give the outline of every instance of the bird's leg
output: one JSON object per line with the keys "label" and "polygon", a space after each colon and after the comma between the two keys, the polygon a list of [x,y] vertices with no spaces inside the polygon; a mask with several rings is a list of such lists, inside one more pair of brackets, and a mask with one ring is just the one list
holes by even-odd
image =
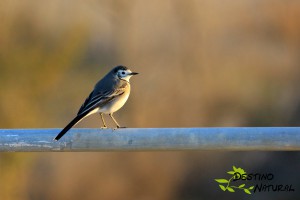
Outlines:
{"label": "bird's leg", "polygon": [[107,128],[107,127],[104,120],[103,115],[103,113],[100,113],[101,119],[103,123],[103,127],[100,127],[104,129]]}
{"label": "bird's leg", "polygon": [[114,118],[113,115],[113,113],[110,113],[109,115],[113,120],[114,122],[117,126],[117,128],[124,128],[126,127],[121,127]]}

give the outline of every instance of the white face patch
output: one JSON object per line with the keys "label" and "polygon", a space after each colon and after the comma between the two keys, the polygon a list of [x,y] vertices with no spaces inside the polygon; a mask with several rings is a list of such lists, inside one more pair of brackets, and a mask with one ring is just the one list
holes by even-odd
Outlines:
{"label": "white face patch", "polygon": [[119,78],[127,81],[128,82],[129,82],[129,78],[130,79],[132,75],[130,74],[132,73],[131,70],[127,69],[129,70],[119,70],[118,72],[118,76]]}

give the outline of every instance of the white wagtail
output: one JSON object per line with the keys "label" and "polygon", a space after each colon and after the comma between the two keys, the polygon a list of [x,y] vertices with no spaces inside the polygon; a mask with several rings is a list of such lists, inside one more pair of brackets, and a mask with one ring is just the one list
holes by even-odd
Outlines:
{"label": "white wagtail", "polygon": [[133,75],[137,75],[139,73],[133,72],[124,66],[118,66],[113,69],[103,78],[95,85],[94,89],[89,96],[82,105],[78,112],[77,116],[53,139],[58,140],[70,129],[80,121],[84,118],[92,114],[96,113],[100,113],[101,118],[103,123],[103,128],[107,128],[103,117],[103,113],[108,114],[112,118],[118,129],[120,126],[114,118],[113,113],[120,109],[124,105],[128,98],[130,93],[130,85],[129,80]]}

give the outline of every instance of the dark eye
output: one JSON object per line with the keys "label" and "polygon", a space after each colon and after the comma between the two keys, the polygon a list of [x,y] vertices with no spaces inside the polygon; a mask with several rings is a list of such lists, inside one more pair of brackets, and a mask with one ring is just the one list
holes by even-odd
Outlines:
{"label": "dark eye", "polygon": [[125,73],[123,70],[122,74],[124,75]]}

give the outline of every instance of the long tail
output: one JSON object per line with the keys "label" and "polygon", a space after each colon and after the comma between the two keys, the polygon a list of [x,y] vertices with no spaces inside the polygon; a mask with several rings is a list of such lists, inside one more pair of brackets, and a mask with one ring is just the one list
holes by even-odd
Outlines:
{"label": "long tail", "polygon": [[68,131],[82,119],[87,115],[87,113],[83,113],[79,115],[77,115],[63,130],[53,139],[56,141],[57,141]]}

